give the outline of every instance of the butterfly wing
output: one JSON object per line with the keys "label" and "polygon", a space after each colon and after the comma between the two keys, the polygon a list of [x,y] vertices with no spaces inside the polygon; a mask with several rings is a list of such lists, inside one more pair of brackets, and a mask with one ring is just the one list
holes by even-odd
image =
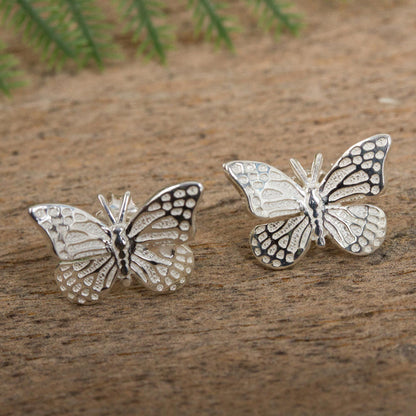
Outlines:
{"label": "butterfly wing", "polygon": [[244,194],[247,199],[249,209],[255,216],[266,218],[271,218],[294,215],[301,211],[301,207],[298,201],[303,201],[304,197],[304,193],[300,186],[293,180],[279,170],[265,163],[250,161],[232,161],[224,165],[224,169],[227,174],[240,191]]}
{"label": "butterfly wing", "polygon": [[366,139],[353,146],[345,152],[326,175],[320,185],[320,194],[325,204],[347,199],[356,199],[379,194],[384,187],[384,164],[386,156],[391,144],[391,139],[389,135],[385,134],[379,134]]}
{"label": "butterfly wing", "polygon": [[103,293],[111,288],[117,274],[118,268],[114,256],[110,254],[107,254],[96,258],[70,262],[63,261],[57,267],[55,273],[55,277],[59,288],[67,297],[70,301],[81,304],[96,302]]}
{"label": "butterfly wing", "polygon": [[108,253],[111,246],[110,232],[105,225],[91,215],[80,209],[68,205],[52,204],[45,204],[43,205],[37,205],[29,208],[29,213],[38,224],[47,234],[53,246],[54,251],[61,260],[75,260],[104,255]]}
{"label": "butterfly wing", "polygon": [[174,291],[183,286],[186,282],[193,269],[194,265],[193,253],[187,245],[183,244],[177,246],[167,243],[167,244],[152,246],[153,245],[138,244],[131,258],[130,268],[135,272],[144,286],[154,291],[165,293],[170,291]]}
{"label": "butterfly wing", "polygon": [[184,243],[190,240],[196,231],[193,219],[194,211],[202,194],[203,188],[199,182],[186,182],[165,189],[152,197],[131,222],[127,229],[127,234],[130,239],[133,248],[130,260],[130,267],[137,275],[143,285],[152,290],[160,292],[174,291],[185,283],[194,266],[193,254],[189,247]]}
{"label": "butterfly wing", "polygon": [[289,219],[285,221],[280,221],[256,226],[251,233],[250,240],[253,252],[257,259],[264,265],[273,268],[283,268],[291,266],[300,259],[301,256],[305,254],[310,245],[311,235],[312,229],[308,215],[300,215]]}
{"label": "butterfly wing", "polygon": [[101,291],[110,288],[117,272],[117,268],[114,257],[110,251],[110,240],[108,227],[89,214],[75,207],[57,204],[45,204],[29,207],[29,212],[32,217],[47,234],[52,244],[54,251],[62,261],[58,266],[55,273],[56,280],[60,289],[71,301],[83,304],[97,301]]}
{"label": "butterfly wing", "polygon": [[330,206],[325,209],[324,216],[324,227],[339,246],[348,252],[359,255],[368,255],[375,251],[382,243],[384,239],[386,231],[386,220],[385,213],[379,208],[375,206],[366,204],[367,205],[357,205],[345,207],[343,206]]}

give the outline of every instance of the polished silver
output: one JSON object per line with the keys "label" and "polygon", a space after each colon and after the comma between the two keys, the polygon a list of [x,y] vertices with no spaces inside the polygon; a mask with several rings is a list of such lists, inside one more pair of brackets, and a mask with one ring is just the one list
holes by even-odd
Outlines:
{"label": "polished silver", "polygon": [[379,194],[384,189],[384,164],[392,139],[386,134],[379,134],[361,141],[348,149],[321,180],[323,157],[320,153],[315,156],[310,172],[306,171],[296,159],[290,160],[295,175],[293,179],[277,169],[265,163],[252,161],[232,161],[224,165],[225,172],[247,200],[249,211],[259,218],[276,219],[280,220],[256,226],[251,232],[250,243],[255,257],[265,266],[275,269],[279,269],[292,266],[305,254],[312,239],[320,246],[324,246],[326,237],[331,237],[339,247],[352,254],[359,255],[368,255],[375,251],[383,242],[386,231],[386,216],[380,208],[369,204],[343,206],[341,203]]}
{"label": "polished silver", "polygon": [[139,210],[131,199],[130,192],[126,192],[122,199],[112,198],[109,203],[101,194],[98,198],[103,208],[95,217],[82,210],[69,205],[55,204],[43,204],[30,207],[29,214],[47,234],[52,244],[54,251],[61,261],[56,269],[55,276],[60,289],[70,301],[81,304],[96,302],[102,294],[109,291],[118,278],[127,286],[133,277],[146,287],[159,293],[173,292],[184,285],[194,266],[193,252],[186,244],[195,234],[194,213],[204,188],[199,182],[185,182],[163,189],[154,196]]}

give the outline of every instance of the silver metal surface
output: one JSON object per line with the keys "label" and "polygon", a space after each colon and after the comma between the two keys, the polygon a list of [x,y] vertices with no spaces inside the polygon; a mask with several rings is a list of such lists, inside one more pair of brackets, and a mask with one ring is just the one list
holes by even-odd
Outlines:
{"label": "silver metal surface", "polygon": [[265,163],[250,161],[234,161],[224,164],[224,171],[247,200],[249,211],[259,218],[273,219],[273,222],[256,226],[251,232],[250,243],[255,257],[265,266],[275,269],[279,269],[292,266],[306,253],[312,239],[320,246],[324,246],[326,236],[331,237],[343,250],[356,255],[368,255],[375,251],[383,242],[386,231],[386,216],[380,208],[369,204],[343,206],[342,203],[370,196],[378,195],[384,188],[384,164],[392,139],[386,134],[378,134],[362,141],[349,148],[333,166],[320,182],[323,154],[316,154],[310,173],[306,171],[296,159],[290,159],[296,178],[292,179],[279,170]]}
{"label": "silver metal surface", "polygon": [[104,209],[97,214],[97,218],[80,209],[71,206],[59,204],[41,204],[29,208],[29,214],[47,234],[52,244],[54,251],[61,261],[56,269],[55,276],[60,289],[70,301],[81,304],[96,302],[104,292],[109,291],[116,279],[120,279],[128,285],[132,277],[151,290],[161,293],[172,292],[184,285],[194,266],[192,250],[185,244],[194,236],[195,230],[193,218],[195,209],[203,191],[203,186],[197,182],[184,182],[162,190],[153,197],[139,211],[132,201],[127,191],[122,200],[113,197],[109,204],[102,195],[97,196]]}

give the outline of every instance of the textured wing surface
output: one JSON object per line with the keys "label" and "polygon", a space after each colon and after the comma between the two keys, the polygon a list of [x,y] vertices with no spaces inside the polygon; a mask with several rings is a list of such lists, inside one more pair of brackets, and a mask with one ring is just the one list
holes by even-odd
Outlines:
{"label": "textured wing surface", "polygon": [[225,171],[246,197],[250,211],[256,216],[264,218],[273,218],[281,216],[294,215],[301,211],[300,203],[304,198],[304,194],[300,186],[294,181],[282,172],[265,163],[250,161],[233,161],[224,165]]}
{"label": "textured wing surface", "polygon": [[187,182],[164,189],[152,198],[143,208],[127,228],[127,234],[131,240],[133,248],[130,260],[130,267],[139,277],[144,286],[159,292],[173,291],[183,285],[191,272],[194,264],[192,252],[188,246],[183,244],[192,238],[195,232],[195,228],[193,218],[195,210],[203,190],[202,184],[195,182]]}
{"label": "textured wing surface", "polygon": [[324,203],[330,203],[345,199],[357,199],[366,196],[376,195],[381,192],[384,187],[384,164],[386,156],[391,144],[391,139],[389,135],[383,134],[379,134],[366,139],[358,143],[347,150],[326,175],[321,184],[320,191]]}
{"label": "textured wing surface", "polygon": [[47,234],[51,241],[55,252],[61,260],[75,260],[107,254],[110,246],[110,240],[108,228],[102,223],[91,215],[77,208],[71,206],[56,204],[46,204],[44,205],[37,205],[29,208],[29,212],[32,217]]}
{"label": "textured wing surface", "polygon": [[293,265],[308,250],[310,243],[312,229],[309,217],[305,215],[300,215],[289,219],[285,221],[279,221],[267,224],[256,226],[251,233],[250,240],[253,252],[259,261],[266,266],[274,268],[281,268]]}
{"label": "textured wing surface", "polygon": [[154,246],[150,249],[144,245],[139,244],[135,246],[135,250],[131,257],[130,267],[139,277],[142,284],[151,290],[163,293],[164,292],[174,291],[185,284],[189,275],[190,275],[194,266],[193,254],[190,248],[185,245],[173,246],[175,245],[162,245]]}
{"label": "textured wing surface", "polygon": [[103,292],[111,288],[118,270],[114,257],[110,253],[93,259],[70,262],[61,262],[57,267],[55,273],[55,277],[59,288],[67,297],[70,301],[81,304],[92,303],[97,301]]}
{"label": "textured wing surface", "polygon": [[324,227],[340,247],[353,254],[364,255],[370,254],[378,248],[382,243],[384,239],[386,231],[386,219],[385,214],[380,208],[370,205],[355,205],[346,207],[338,206],[327,207],[324,213]]}
{"label": "textured wing surface", "polygon": [[131,222],[127,229],[127,236],[136,243],[143,243],[155,245],[160,244],[182,244],[194,236],[195,230],[193,219],[193,214],[202,193],[203,189],[202,185],[197,182],[187,182],[164,189],[153,197],[148,202]]}

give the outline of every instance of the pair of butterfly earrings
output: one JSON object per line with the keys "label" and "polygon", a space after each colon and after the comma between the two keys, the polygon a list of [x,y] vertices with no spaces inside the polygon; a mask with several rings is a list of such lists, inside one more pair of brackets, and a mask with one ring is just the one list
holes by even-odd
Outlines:
{"label": "pair of butterfly earrings", "polygon": [[[116,280],[122,280],[125,285],[129,285],[133,276],[148,289],[161,293],[173,292],[184,285],[194,266],[193,254],[187,243],[195,234],[194,213],[203,191],[203,185],[197,182],[185,182],[160,190],[139,211],[127,191],[122,199],[112,198],[109,202],[100,194],[98,198],[103,208],[95,217],[78,208],[60,204],[41,204],[29,208],[29,213],[47,234],[60,261],[56,269],[55,276],[59,287],[69,300],[81,304],[96,302],[102,294],[109,291]],[[305,254],[313,240],[320,246],[325,246],[325,239],[328,235],[345,251],[358,255],[372,254],[382,243],[386,232],[386,216],[380,208],[369,204],[344,206],[339,203],[379,194],[384,187],[384,162],[392,141],[388,134],[379,134],[359,142],[346,151],[322,179],[322,153],[315,156],[310,172],[306,171],[296,159],[290,161],[296,177],[292,179],[279,170],[265,163],[250,161],[232,161],[224,165],[225,172],[247,200],[250,212],[259,218],[280,220],[256,226],[251,232],[250,243],[254,255],[263,265],[275,269],[290,267]]]}

